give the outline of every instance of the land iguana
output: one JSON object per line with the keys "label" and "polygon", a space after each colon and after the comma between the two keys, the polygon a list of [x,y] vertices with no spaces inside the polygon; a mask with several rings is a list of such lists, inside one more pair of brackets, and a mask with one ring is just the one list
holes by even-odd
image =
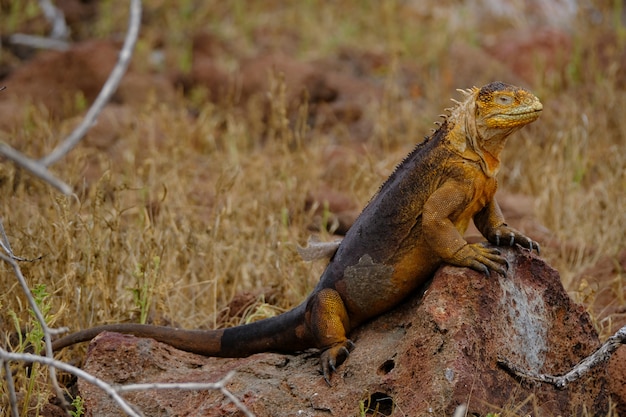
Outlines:
{"label": "land iguana", "polygon": [[106,330],[155,339],[179,349],[207,356],[226,357],[242,357],[261,352],[291,353],[317,347],[321,352],[321,370],[327,383],[336,367],[345,361],[354,346],[347,336],[354,328],[396,306],[417,288],[426,283],[442,263],[471,268],[489,275],[490,270],[505,275],[508,264],[496,247],[483,243],[469,243],[462,237],[471,219],[490,244],[512,246],[518,244],[530,250],[540,250],[537,243],[507,225],[495,198],[501,151],[508,137],[523,126],[537,120],[542,110],[542,104],[533,94],[524,89],[500,82],[493,82],[482,87],[460,90],[465,97],[450,108],[435,132],[415,147],[374,195],[336,249],[315,288],[305,301],[293,309],[278,316],[240,326],[216,330],[190,330],[142,324],[110,324],[82,330],[54,341],[52,346],[55,351],[75,343],[87,341]]}

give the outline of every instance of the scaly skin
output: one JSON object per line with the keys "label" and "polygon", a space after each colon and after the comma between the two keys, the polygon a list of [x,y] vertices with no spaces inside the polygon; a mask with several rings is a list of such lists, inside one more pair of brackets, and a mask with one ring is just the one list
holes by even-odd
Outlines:
{"label": "scaly skin", "polygon": [[495,82],[478,89],[460,90],[465,96],[465,100],[456,103],[434,134],[416,147],[397,168],[372,199],[350,229],[332,257],[317,286],[302,304],[282,315],[242,326],[219,330],[187,330],[136,324],[105,325],[80,331],[53,342],[54,351],[92,338],[104,330],[150,337],[180,349],[208,356],[241,357],[264,351],[293,352],[315,347],[322,351],[320,359],[323,375],[327,382],[335,368],[347,358],[354,345],[347,337],[350,331],[364,322],[393,308],[417,288],[423,285],[442,263],[471,268],[489,275],[490,270],[505,275],[508,263],[496,248],[480,243],[470,244],[462,237],[471,219],[488,241],[494,245],[512,246],[518,244],[531,250],[539,250],[538,244],[506,224],[494,196],[497,188],[496,176],[500,165],[500,153],[508,137],[523,126],[537,119],[543,109],[540,101],[526,90],[499,82]]}

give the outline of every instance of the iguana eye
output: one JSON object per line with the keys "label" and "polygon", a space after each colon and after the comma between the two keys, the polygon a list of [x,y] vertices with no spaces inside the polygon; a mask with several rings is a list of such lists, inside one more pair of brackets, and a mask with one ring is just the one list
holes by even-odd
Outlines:
{"label": "iguana eye", "polygon": [[496,97],[496,101],[498,104],[505,105],[509,105],[511,104],[513,100],[512,97],[504,95],[501,95]]}

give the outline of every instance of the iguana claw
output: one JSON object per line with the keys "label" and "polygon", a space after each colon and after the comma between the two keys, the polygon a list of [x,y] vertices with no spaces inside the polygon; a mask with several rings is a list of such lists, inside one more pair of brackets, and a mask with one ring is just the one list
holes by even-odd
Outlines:
{"label": "iguana claw", "polygon": [[531,253],[534,248],[537,252],[537,254],[540,254],[540,247],[538,243],[529,238],[528,237],[528,242],[530,249]]}
{"label": "iguana claw", "polygon": [[[522,247],[527,248],[531,251],[535,249],[539,255],[540,251],[539,244],[523,234],[516,230],[507,226],[506,224],[505,224],[493,229],[492,231],[491,238],[487,237],[489,241],[497,246],[501,246],[505,244],[512,247],[517,243],[521,245]],[[508,245],[507,243],[503,243],[501,238],[503,234],[509,235]]]}
{"label": "iguana claw", "polygon": [[330,379],[331,375],[336,371],[336,367],[342,364],[346,360],[350,353],[354,348],[354,344],[351,340],[347,339],[345,341],[337,344],[327,349],[321,354],[320,358],[321,372],[326,383],[331,387]]}
{"label": "iguana claw", "polygon": [[490,277],[490,272],[489,268],[486,265],[482,265],[483,272],[489,279]]}

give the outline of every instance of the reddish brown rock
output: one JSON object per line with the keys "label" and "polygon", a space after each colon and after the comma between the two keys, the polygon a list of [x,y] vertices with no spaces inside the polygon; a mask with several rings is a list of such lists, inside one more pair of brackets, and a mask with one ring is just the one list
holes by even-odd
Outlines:
{"label": "reddish brown rock", "polygon": [[[337,71],[326,70],[323,64],[296,60],[280,53],[265,54],[240,62],[240,75],[242,98],[249,99],[261,97],[268,99],[267,93],[273,89],[272,84],[279,80],[285,84],[285,105],[292,124],[297,118],[301,107],[305,102],[307,106],[307,123],[327,129],[339,124],[349,126],[353,138],[366,139],[371,131],[370,122],[362,117],[367,110],[368,103],[379,102],[383,94],[382,86],[378,85],[366,76]],[[270,101],[275,100],[273,96]]]}
{"label": "reddish brown rock", "polygon": [[616,411],[619,416],[626,416],[626,347],[622,346],[615,352],[609,361],[607,368],[609,377],[609,386],[612,400],[616,407]]}
{"label": "reddish brown rock", "polygon": [[[0,129],[9,129],[19,124],[28,112],[28,104],[32,103],[40,111],[44,111],[54,118],[61,119],[73,116],[84,111],[82,107],[90,105],[98,95],[118,60],[121,44],[107,40],[81,42],[74,44],[66,51],[44,51],[14,70],[3,82],[6,87],[0,107],[3,117],[0,121]],[[126,103],[136,105],[145,103],[152,94],[161,102],[168,102],[174,99],[174,89],[164,77],[158,75],[138,74],[130,66],[112,98],[111,103]]]}
{"label": "reddish brown rock", "polygon": [[[277,111],[276,106],[284,106],[285,116],[292,125],[304,117],[307,124],[327,129],[340,124],[348,126],[352,137],[365,140],[371,130],[371,123],[363,117],[371,102],[377,102],[383,97],[383,87],[364,74],[352,74],[347,71],[329,70],[324,63],[302,61],[291,57],[283,53],[262,53],[254,57],[244,58],[238,56],[234,48],[224,45],[209,35],[200,33],[194,40],[192,68],[189,75],[176,75],[176,81],[187,93],[195,87],[204,87],[212,101],[245,106],[249,103],[262,103],[263,112],[261,116],[266,123],[270,123],[271,111]],[[239,69],[235,71],[228,71],[219,65],[221,55],[226,55],[237,62]]]}
{"label": "reddish brown rock", "polygon": [[[417,294],[402,305],[352,333],[356,348],[332,379],[332,387],[328,387],[318,373],[317,355],[306,353],[294,356],[265,353],[242,359],[207,358],[179,351],[155,341],[113,334],[103,334],[92,342],[84,369],[105,380],[118,384],[146,382],[215,382],[232,370],[237,373],[226,387],[258,416],[357,416],[361,406],[376,407],[386,415],[432,416],[451,415],[459,404],[468,403],[468,416],[516,409],[516,415],[569,416],[583,415],[584,406],[594,415],[602,415],[609,409],[606,369],[600,366],[562,392],[544,384],[521,383],[497,366],[497,357],[503,356],[523,367],[547,373],[563,374],[600,345],[597,336],[585,310],[571,301],[561,284],[558,273],[536,256],[525,251],[504,249],[511,266],[507,277],[493,275],[488,277],[470,270],[446,266],[440,269],[423,295]],[[221,416],[240,415],[232,404],[218,391],[149,391],[124,395],[128,400],[149,415]],[[104,393],[81,381],[79,387],[90,416],[119,415],[119,410]]]}
{"label": "reddish brown rock", "polygon": [[[67,51],[48,51],[40,53],[33,59],[15,70],[6,81],[7,89],[7,95],[32,99],[35,103],[44,105],[52,114],[64,116],[71,112],[74,102],[76,93],[81,92],[89,103],[94,100],[116,63],[120,47],[113,42],[107,41],[88,41],[83,43],[77,44]],[[56,68],[63,68],[63,71],[50,71]]]}

